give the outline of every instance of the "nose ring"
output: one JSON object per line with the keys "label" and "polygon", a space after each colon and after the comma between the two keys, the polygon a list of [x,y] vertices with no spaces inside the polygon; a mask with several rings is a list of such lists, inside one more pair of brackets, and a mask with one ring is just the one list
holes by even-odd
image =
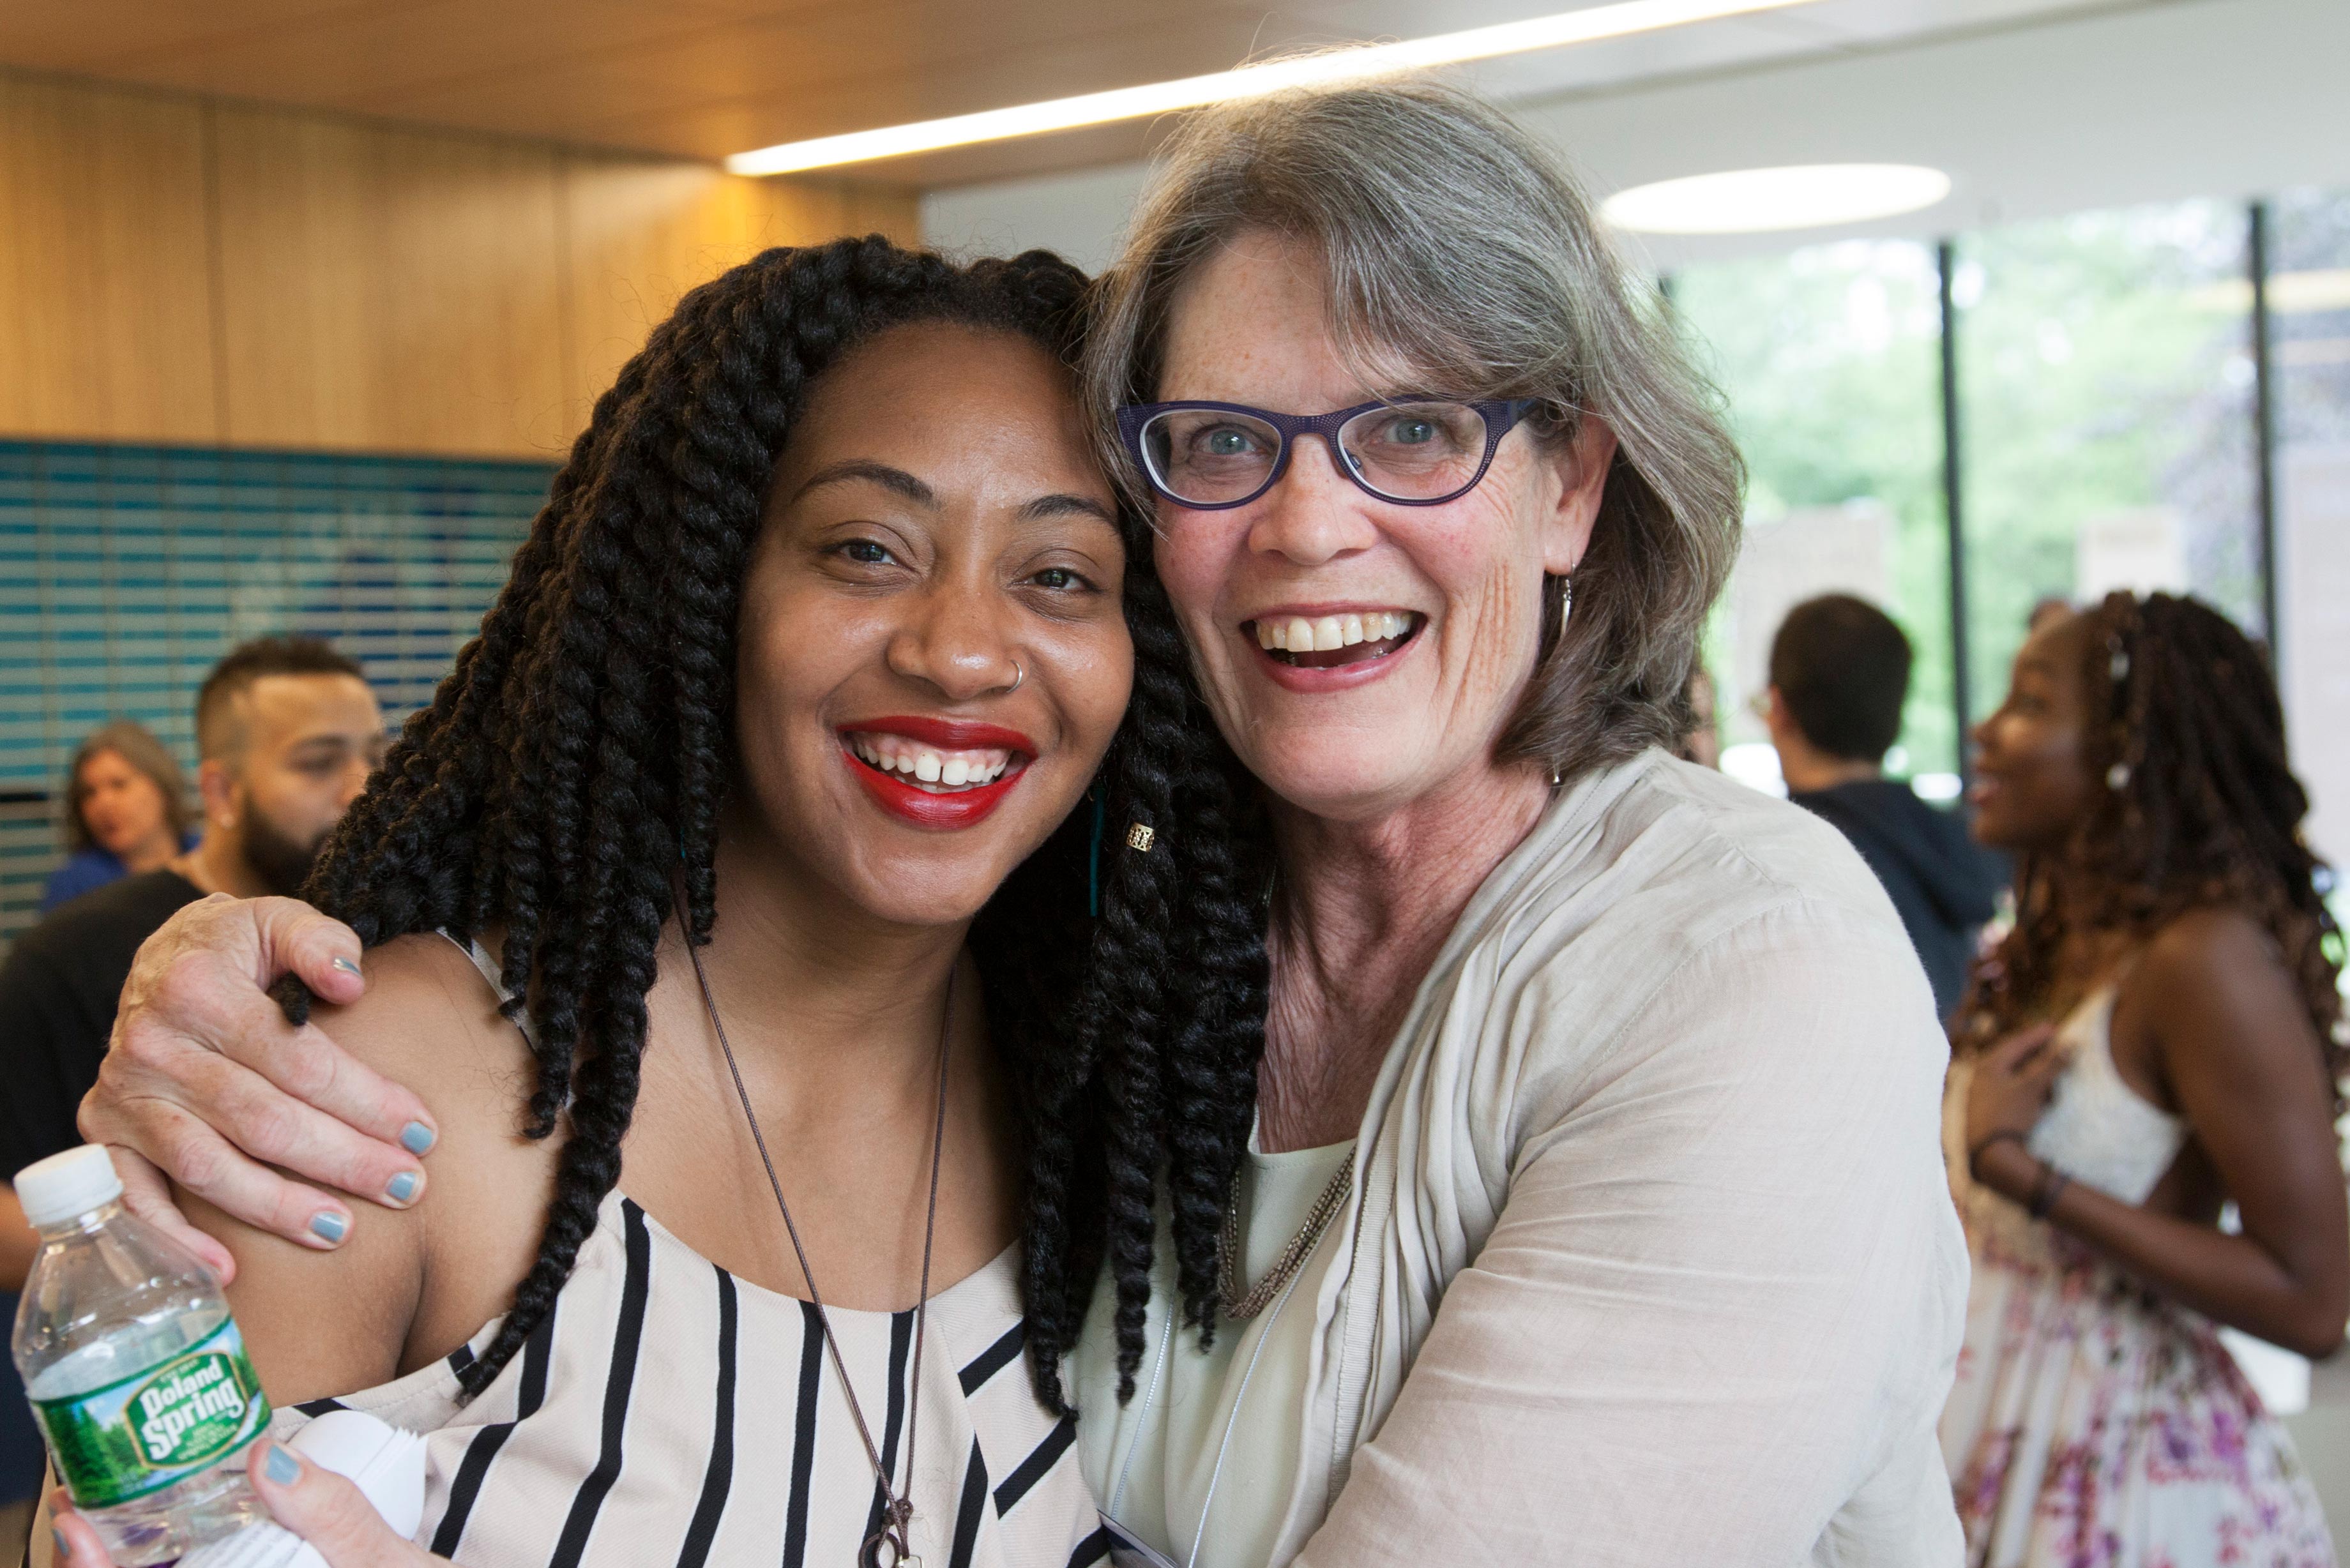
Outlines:
{"label": "nose ring", "polygon": [[1024,670],[1018,660],[1014,658],[1015,680],[1009,687],[1003,689],[1007,695],[1017,691],[1024,680]]}

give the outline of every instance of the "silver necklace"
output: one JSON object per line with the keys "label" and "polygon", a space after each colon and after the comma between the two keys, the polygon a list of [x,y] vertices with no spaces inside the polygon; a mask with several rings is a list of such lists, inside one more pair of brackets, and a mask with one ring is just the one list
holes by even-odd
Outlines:
{"label": "silver necklace", "polygon": [[910,1552],[908,1532],[913,1513],[910,1493],[920,1405],[920,1392],[946,1106],[946,1089],[955,972],[950,968],[939,1038],[937,1103],[921,1271],[909,1391],[904,1491],[898,1490],[875,1443],[834,1334],[806,1252],[791,1215],[716,1005],[691,927],[681,906],[681,923],[701,993],[809,1293],[829,1357],[841,1386],[883,1500],[882,1524],[863,1544],[859,1555],[861,1568],[920,1568],[920,1560]]}

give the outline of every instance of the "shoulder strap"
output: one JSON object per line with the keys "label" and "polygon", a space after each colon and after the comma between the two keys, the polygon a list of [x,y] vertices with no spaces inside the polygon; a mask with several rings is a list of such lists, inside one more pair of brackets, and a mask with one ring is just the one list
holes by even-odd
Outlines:
{"label": "shoulder strap", "polygon": [[[465,955],[503,1004],[512,997],[504,985],[499,963],[477,940],[470,938],[462,939],[444,929],[437,929],[435,933]],[[529,1018],[525,1015],[513,1020],[526,1040],[533,1038]]]}

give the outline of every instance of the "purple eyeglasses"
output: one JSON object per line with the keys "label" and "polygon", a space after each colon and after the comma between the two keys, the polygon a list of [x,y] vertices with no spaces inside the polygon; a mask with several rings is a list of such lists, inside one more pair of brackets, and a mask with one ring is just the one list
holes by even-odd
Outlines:
{"label": "purple eyeglasses", "polygon": [[1308,434],[1323,438],[1339,460],[1337,465],[1359,488],[1383,501],[1429,506],[1455,499],[1480,483],[1502,439],[1544,401],[1537,399],[1461,401],[1430,398],[1388,399],[1316,416],[1300,416],[1215,401],[1179,401],[1125,406],[1118,413],[1124,441],[1159,493],[1189,509],[1217,510],[1237,507],[1257,499],[1284,474],[1295,441]]}

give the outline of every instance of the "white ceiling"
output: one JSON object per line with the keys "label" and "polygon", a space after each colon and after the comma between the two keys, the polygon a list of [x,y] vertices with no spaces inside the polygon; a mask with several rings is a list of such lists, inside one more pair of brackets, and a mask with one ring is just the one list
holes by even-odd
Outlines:
{"label": "white ceiling", "polygon": [[[1604,76],[1595,49],[1496,63],[1471,74],[1567,157],[1596,195],[1649,181],[1729,169],[1807,162],[1903,161],[1939,167],[1954,177],[1952,196],[1919,214],[1844,229],[1765,235],[1636,240],[1660,270],[1713,257],[1776,251],[1841,234],[1939,235],[2002,222],[2099,207],[2200,195],[2237,198],[2290,185],[2350,183],[2350,4],[2343,0],[2204,0],[2096,7],[1827,0],[1772,22],[1878,29],[1878,41],[1757,53],[1762,17],[1604,47],[1675,57],[1681,68],[1650,71],[1622,58]],[[1044,244],[1091,267],[1107,260],[1144,173],[1139,162],[928,193],[923,202],[925,234],[934,244],[993,250]],[[1516,90],[1543,73],[1592,72],[1581,84],[1541,93]]]}

